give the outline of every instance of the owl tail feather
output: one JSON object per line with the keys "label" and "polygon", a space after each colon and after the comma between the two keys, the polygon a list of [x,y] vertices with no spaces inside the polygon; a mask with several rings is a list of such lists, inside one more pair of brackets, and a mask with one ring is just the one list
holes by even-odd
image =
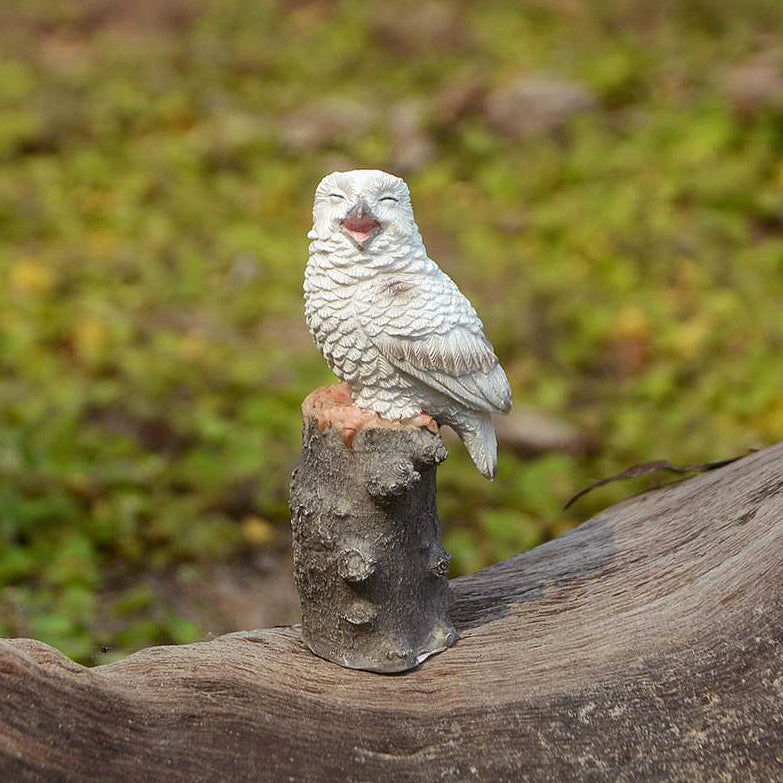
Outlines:
{"label": "owl tail feather", "polygon": [[497,442],[494,427],[489,414],[477,413],[468,420],[463,422],[457,430],[478,470],[488,479],[494,479],[497,465]]}

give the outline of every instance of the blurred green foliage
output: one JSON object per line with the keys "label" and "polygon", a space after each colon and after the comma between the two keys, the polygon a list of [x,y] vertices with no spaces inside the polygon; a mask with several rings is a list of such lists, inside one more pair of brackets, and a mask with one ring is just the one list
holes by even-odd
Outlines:
{"label": "blurred green foliage", "polygon": [[[300,400],[315,386],[332,381],[303,326],[301,289],[312,190],[322,175],[336,168],[385,167],[405,173],[429,251],[474,301],[513,383],[516,399],[569,420],[599,445],[588,455],[553,454],[524,462],[505,449],[494,485],[483,481],[459,447],[440,471],[440,505],[456,573],[473,570],[552,537],[651,482],[609,485],[563,513],[561,503],[590,480],[654,457],[686,462],[722,458],[783,437],[780,355],[783,342],[783,113],[780,96],[757,75],[780,66],[783,7],[777,0],[595,0],[512,2],[314,2],[25,0],[0,11],[0,632],[33,635],[86,662],[101,660],[100,644],[120,652],[154,643],[198,639],[201,630],[158,602],[144,577],[242,557],[262,543],[265,522],[286,529],[288,475],[298,453]],[[548,74],[581,87],[594,105],[544,130],[518,133],[487,114],[487,96],[530,74]],[[415,144],[425,149],[418,159],[405,159]]]}

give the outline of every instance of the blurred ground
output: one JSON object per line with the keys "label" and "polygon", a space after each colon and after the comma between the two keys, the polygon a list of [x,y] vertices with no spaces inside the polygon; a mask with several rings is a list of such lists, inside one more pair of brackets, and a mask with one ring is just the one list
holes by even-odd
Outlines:
{"label": "blurred ground", "polygon": [[312,2],[29,0],[0,6],[0,632],[42,638],[85,662],[101,662],[146,644],[187,641],[234,628],[289,621],[297,615],[288,571],[287,482],[298,451],[300,401],[315,385],[332,382],[303,325],[301,291],[312,190],[325,172],[352,167],[385,167],[407,177],[429,252],[475,302],[513,384],[519,411],[506,430],[497,481],[480,478],[457,443],[440,473],[440,506],[455,574],[472,570],[562,533],[608,504],[651,484],[650,479],[602,488],[563,513],[562,502],[592,479],[656,457],[687,463],[719,459],[783,437],[780,355],[783,338],[783,6],[776,0],[540,0],[532,2]]}

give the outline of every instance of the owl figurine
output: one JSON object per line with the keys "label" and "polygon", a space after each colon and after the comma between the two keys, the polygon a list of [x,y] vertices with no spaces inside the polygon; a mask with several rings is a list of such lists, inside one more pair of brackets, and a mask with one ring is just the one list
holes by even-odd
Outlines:
{"label": "owl figurine", "polygon": [[474,308],[452,280],[428,256],[414,217],[409,190],[403,179],[375,169],[331,173],[320,182],[315,193],[310,251],[304,282],[306,325],[332,371],[348,385],[354,406],[369,417],[408,420],[423,426],[448,425],[459,435],[480,473],[492,480],[497,466],[497,442],[490,414],[509,412],[512,402],[511,387]]}

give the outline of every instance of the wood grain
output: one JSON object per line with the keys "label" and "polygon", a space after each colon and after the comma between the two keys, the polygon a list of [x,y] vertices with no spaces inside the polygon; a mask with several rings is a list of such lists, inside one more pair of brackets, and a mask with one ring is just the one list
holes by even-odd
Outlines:
{"label": "wood grain", "polygon": [[783,445],[777,445],[721,469],[637,497],[601,513],[568,536],[453,583],[460,643],[412,672],[392,677],[348,670],[315,657],[304,647],[297,627],[237,633],[190,646],[150,648],[113,664],[86,670],[39,641],[0,640],[0,781],[191,783],[206,781],[471,781],[783,781]]}

